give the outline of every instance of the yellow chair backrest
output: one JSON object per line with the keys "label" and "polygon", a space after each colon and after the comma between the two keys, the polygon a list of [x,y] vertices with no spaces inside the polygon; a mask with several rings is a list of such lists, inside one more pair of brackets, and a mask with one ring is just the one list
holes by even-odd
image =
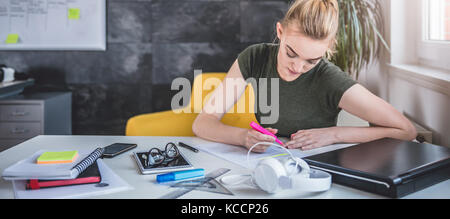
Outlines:
{"label": "yellow chair backrest", "polygon": [[[206,73],[197,75],[194,79],[189,107],[191,112],[200,113],[204,105],[209,99],[213,92],[220,84],[224,79],[226,77],[226,73]],[[251,121],[256,121],[254,113],[254,108],[255,98],[254,91],[250,83],[246,89],[244,94],[240,98],[236,104],[225,114],[221,121],[225,124],[237,127],[248,128]]]}
{"label": "yellow chair backrest", "polygon": [[[213,92],[220,84],[224,79],[226,77],[226,73],[204,73],[196,76],[193,84],[190,102],[188,107],[194,112],[199,113],[202,109],[205,104],[209,99]],[[244,113],[254,113],[254,103],[255,98],[253,89],[250,84],[245,90],[245,94],[241,96],[237,103],[227,112],[231,113],[235,112]]]}

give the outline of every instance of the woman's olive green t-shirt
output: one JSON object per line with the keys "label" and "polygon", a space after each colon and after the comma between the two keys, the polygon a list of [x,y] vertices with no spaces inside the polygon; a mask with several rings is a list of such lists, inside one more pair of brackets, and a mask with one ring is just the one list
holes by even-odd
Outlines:
{"label": "woman's olive green t-shirt", "polygon": [[[277,69],[277,56],[279,48],[279,44],[272,44],[264,43],[250,46],[238,55],[238,63],[244,79],[254,78],[258,85],[261,78],[266,78],[267,82],[267,106],[271,106],[271,79],[274,78],[278,79],[279,89],[279,111],[278,120],[271,124],[267,124],[261,123],[261,116],[268,118],[271,112],[266,113],[267,107],[263,113],[258,105],[260,101],[256,101],[256,111],[255,115],[259,123],[264,127],[269,127],[278,129],[278,135],[288,137],[300,130],[319,128],[332,127],[337,125],[337,117],[341,109],[338,106],[344,92],[357,83],[349,75],[333,64],[324,58],[311,70],[303,74],[294,81],[288,82],[280,78]],[[256,100],[260,100],[258,91],[264,89],[254,88]]]}

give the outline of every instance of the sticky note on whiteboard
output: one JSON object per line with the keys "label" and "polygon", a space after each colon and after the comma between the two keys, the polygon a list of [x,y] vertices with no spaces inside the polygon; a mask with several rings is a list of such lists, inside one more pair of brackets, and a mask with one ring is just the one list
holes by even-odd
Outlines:
{"label": "sticky note on whiteboard", "polygon": [[80,9],[78,8],[69,8],[68,11],[68,19],[73,20],[78,20],[80,17]]}
{"label": "sticky note on whiteboard", "polygon": [[17,44],[19,41],[19,34],[9,34],[8,33],[7,38],[5,42],[7,44]]}

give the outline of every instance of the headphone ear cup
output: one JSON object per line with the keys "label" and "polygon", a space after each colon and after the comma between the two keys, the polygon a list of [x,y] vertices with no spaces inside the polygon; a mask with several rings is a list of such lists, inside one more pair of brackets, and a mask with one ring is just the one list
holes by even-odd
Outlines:
{"label": "headphone ear cup", "polygon": [[301,175],[307,177],[309,177],[310,169],[309,165],[303,160],[297,157],[293,157],[295,158],[290,158],[286,159],[283,163],[284,169],[285,167],[286,172],[289,176],[292,175]]}
{"label": "headphone ear cup", "polygon": [[280,163],[277,159],[273,158],[268,158],[259,162],[253,173],[253,178],[256,184],[263,190],[269,193],[275,193],[279,188],[279,178],[287,175],[284,167],[282,163]]}

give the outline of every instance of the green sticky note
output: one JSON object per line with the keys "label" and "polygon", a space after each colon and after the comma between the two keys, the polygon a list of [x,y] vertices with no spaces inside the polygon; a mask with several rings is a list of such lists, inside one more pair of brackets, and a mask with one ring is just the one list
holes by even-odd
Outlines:
{"label": "green sticky note", "polygon": [[78,151],[62,151],[60,152],[44,152],[39,158],[38,156],[37,163],[40,164],[46,164],[65,163],[70,163],[74,161],[77,157],[78,155]]}
{"label": "green sticky note", "polygon": [[80,17],[80,9],[78,8],[69,8],[68,11],[68,19],[74,20],[78,20]]}
{"label": "green sticky note", "polygon": [[7,38],[5,42],[7,44],[17,44],[19,40],[19,35],[17,34],[9,34],[8,33]]}

